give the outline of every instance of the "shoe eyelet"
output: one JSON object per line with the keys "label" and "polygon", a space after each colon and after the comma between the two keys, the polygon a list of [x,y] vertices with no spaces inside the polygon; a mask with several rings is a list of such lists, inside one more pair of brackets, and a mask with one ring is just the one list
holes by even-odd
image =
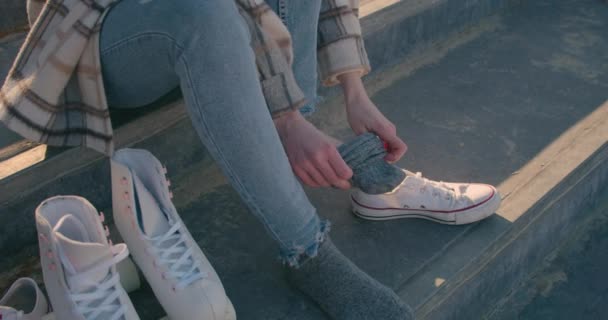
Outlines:
{"label": "shoe eyelet", "polygon": [[126,201],[130,200],[129,199],[129,192],[127,191],[125,191],[123,195],[123,199]]}
{"label": "shoe eyelet", "polygon": [[128,186],[128,181],[126,177],[123,176],[121,180],[121,184],[126,186],[127,184]]}

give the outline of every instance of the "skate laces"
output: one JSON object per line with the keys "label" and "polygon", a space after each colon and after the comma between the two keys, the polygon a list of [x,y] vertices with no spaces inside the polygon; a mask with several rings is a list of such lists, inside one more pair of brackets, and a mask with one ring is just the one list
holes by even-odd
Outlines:
{"label": "skate laces", "polygon": [[178,281],[173,289],[182,289],[194,282],[207,276],[207,273],[201,272],[199,263],[193,257],[193,251],[191,247],[187,245],[185,236],[180,231],[181,223],[176,221],[172,226],[164,235],[149,238],[152,242],[153,246],[147,249],[150,253],[157,257],[160,264],[167,267],[167,272],[163,274],[163,277],[169,277]]}
{"label": "skate laces", "polygon": [[[119,298],[121,294],[119,276],[118,272],[109,272],[105,278],[98,282],[91,280],[91,275],[110,268],[127,257],[129,253],[126,244],[119,244],[111,247],[112,257],[90,269],[72,276],[66,276],[68,284],[77,283],[81,285],[91,286],[85,292],[69,293],[76,306],[76,311],[88,320],[100,319],[109,320],[117,320],[123,318],[125,312],[125,308],[120,301],[116,302]],[[64,256],[63,252],[59,251],[60,255]]]}

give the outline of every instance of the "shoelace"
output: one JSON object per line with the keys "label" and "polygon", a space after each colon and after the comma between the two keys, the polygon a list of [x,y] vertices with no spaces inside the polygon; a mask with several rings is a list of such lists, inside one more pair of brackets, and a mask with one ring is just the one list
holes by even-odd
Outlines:
{"label": "shoelace", "polygon": [[[76,306],[76,311],[84,316],[85,319],[90,320],[97,319],[104,312],[104,320],[117,320],[122,318],[125,313],[125,306],[116,302],[120,295],[119,287],[120,283],[118,272],[113,274],[109,273],[103,280],[98,283],[90,280],[92,274],[108,269],[127,257],[129,253],[126,244],[120,244],[110,247],[114,257],[105,261],[86,271],[73,276],[68,276],[68,283],[90,283],[94,288],[81,293],[69,293]],[[112,314],[109,318],[105,313]]]}
{"label": "shoelace", "polygon": [[169,271],[164,276],[179,280],[173,289],[182,289],[194,282],[207,276],[206,273],[201,272],[199,265],[192,256],[192,248],[186,245],[186,239],[180,231],[181,223],[174,223],[170,229],[163,235],[150,238],[152,242],[153,246],[148,249],[150,254],[157,256],[160,264],[166,266]]}
{"label": "shoelace", "polygon": [[432,196],[436,197],[439,196],[443,196],[445,200],[449,201],[449,207],[453,207],[454,205],[459,203],[463,201],[467,201],[469,199],[467,197],[461,194],[457,194],[455,190],[442,181],[436,182],[423,177],[421,172],[417,172],[415,175],[417,178],[423,181],[423,183],[420,188],[421,193],[425,188],[430,187]]}

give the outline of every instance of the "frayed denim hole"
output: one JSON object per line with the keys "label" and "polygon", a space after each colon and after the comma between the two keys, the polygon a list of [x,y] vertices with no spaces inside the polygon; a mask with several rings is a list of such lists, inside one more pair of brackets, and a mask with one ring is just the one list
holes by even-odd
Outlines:
{"label": "frayed denim hole", "polygon": [[314,242],[307,247],[300,245],[295,246],[288,251],[281,254],[280,259],[284,265],[297,269],[309,260],[317,256],[319,247],[325,240],[331,228],[331,223],[327,220],[321,221],[320,229],[315,236]]}

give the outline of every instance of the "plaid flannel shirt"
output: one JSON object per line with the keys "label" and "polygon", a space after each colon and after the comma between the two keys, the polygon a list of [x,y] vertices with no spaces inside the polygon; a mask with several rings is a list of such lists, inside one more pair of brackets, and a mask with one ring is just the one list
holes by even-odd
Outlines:
{"label": "plaid flannel shirt", "polygon": [[[0,119],[6,126],[29,140],[59,146],[86,146],[109,155],[114,151],[112,128],[104,89],[99,56],[99,30],[105,14],[115,0],[28,0],[28,13],[32,27],[0,91]],[[249,27],[263,91],[270,112],[275,117],[286,111],[296,109],[305,104],[305,98],[296,82],[291,69],[292,57],[291,37],[285,26],[263,0],[236,0],[241,14]],[[357,15],[359,0],[323,0],[318,29],[318,63],[321,80],[324,85],[336,85],[338,75],[348,72],[359,72],[362,76],[370,70],[362,39],[360,26]]]}

